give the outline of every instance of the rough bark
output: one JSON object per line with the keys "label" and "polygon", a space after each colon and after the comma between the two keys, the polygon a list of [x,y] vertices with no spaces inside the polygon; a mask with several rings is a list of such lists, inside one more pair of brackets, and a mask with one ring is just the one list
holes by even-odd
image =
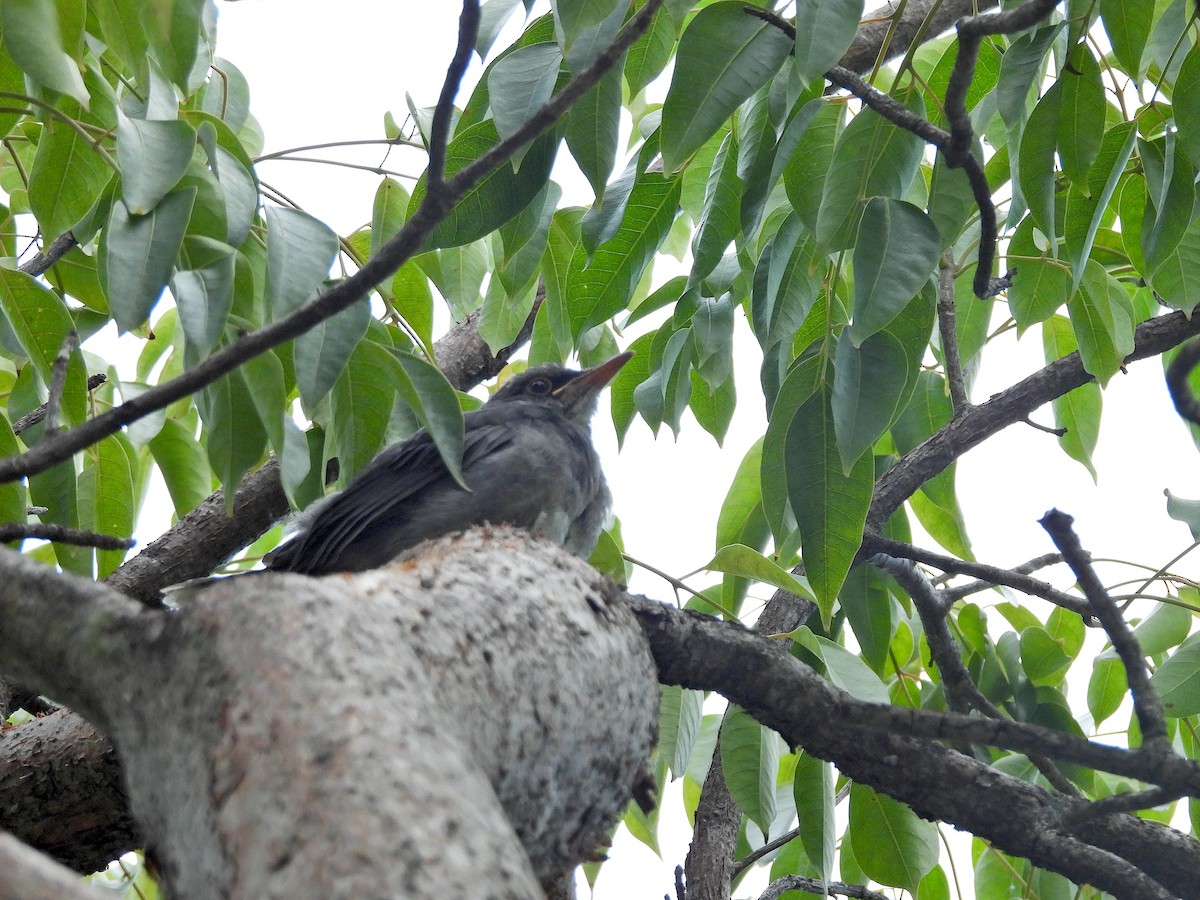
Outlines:
{"label": "rough bark", "polygon": [[17,838],[79,872],[94,871],[142,842],[129,812],[117,755],[107,738],[75,714],[62,710],[15,727],[0,730],[0,828],[11,832]]}
{"label": "rough bark", "polygon": [[58,589],[46,613],[76,616],[60,636],[37,647],[32,628],[18,628],[0,650],[0,667],[54,695],[69,679],[39,674],[81,627],[92,632],[69,699],[102,720],[128,767],[131,808],[171,891],[186,898],[330,896],[535,897],[597,849],[628,801],[654,744],[659,702],[654,666],[635,620],[602,576],[560,548],[511,529],[486,529],[422,545],[408,561],[360,575],[323,578],[262,574],[218,582],[175,612],[147,612],[100,586],[63,576],[9,553],[3,560],[15,592],[3,598],[0,615],[20,622],[33,615],[49,590]]}

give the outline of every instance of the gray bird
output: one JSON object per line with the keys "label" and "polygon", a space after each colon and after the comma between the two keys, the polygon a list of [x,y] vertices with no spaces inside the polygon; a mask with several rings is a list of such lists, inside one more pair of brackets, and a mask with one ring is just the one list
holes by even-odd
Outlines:
{"label": "gray bird", "polygon": [[482,408],[466,413],[462,472],[469,491],[456,483],[442,461],[432,439],[424,430],[381,451],[344,490],[316,503],[299,518],[297,534],[264,557],[267,569],[316,575],[334,572],[357,572],[381,566],[423,540],[483,523],[510,524],[543,534],[585,559],[594,547],[611,511],[611,496],[589,433],[599,393],[633,354],[626,352],[583,372],[552,365],[537,366],[511,378]]}

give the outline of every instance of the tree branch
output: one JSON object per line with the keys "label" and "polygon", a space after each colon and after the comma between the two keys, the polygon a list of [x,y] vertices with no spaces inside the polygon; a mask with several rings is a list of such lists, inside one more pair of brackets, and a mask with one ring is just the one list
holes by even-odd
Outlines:
{"label": "tree branch", "polygon": [[[905,455],[877,480],[867,526],[875,531],[922,485],[945,469],[961,455],[1009,425],[1022,421],[1038,407],[1092,380],[1092,376],[1084,370],[1079,354],[1074,352],[1053,362],[983,403],[973,406]],[[1158,355],[1200,332],[1200,316],[1187,317],[1181,312],[1173,312],[1141,323],[1135,330],[1134,352],[1126,358],[1126,363]]]}

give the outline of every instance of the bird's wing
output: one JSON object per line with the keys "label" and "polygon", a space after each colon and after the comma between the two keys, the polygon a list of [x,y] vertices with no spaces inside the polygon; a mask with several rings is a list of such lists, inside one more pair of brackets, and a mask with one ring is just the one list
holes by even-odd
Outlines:
{"label": "bird's wing", "polygon": [[[438,482],[450,482],[450,476],[428,432],[423,431],[385,449],[366,466],[346,489],[330,498],[305,530],[279,549],[268,563],[269,568],[308,572],[328,571],[350,544],[374,526],[404,517],[408,505],[425,490]],[[473,461],[505,446],[511,441],[511,432],[498,417],[474,415],[468,417],[464,443],[463,470],[469,469]]]}

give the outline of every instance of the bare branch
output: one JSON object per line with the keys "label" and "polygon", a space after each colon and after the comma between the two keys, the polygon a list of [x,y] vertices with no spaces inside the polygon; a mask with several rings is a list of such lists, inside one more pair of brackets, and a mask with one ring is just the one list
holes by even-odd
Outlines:
{"label": "bare branch", "polygon": [[428,191],[432,193],[444,185],[446,153],[453,110],[453,103],[472,55],[480,22],[480,8],[477,0],[464,0],[459,22],[458,42],[455,54],[449,66],[435,110],[430,131],[430,142],[428,152]]}
{"label": "bare branch", "polygon": [[[42,421],[46,418],[47,410],[47,404],[42,404],[13,423],[13,430],[15,434],[20,434]],[[103,374],[96,374],[89,377],[87,385],[89,391],[94,390],[107,381],[107,376]]]}
{"label": "bare branch", "polygon": [[76,245],[76,241],[72,233],[68,231],[56,238],[47,249],[37,254],[19,267],[20,272],[36,277],[41,275],[50,268]]}
{"label": "bare branch", "polygon": [[0,543],[26,539],[42,539],[64,544],[92,547],[104,550],[114,550],[127,549],[133,546],[135,542],[132,538],[126,538],[83,530],[68,528],[52,523],[0,523]]}
{"label": "bare branch", "polygon": [[797,891],[814,894],[823,897],[827,894],[844,896],[856,900],[890,900],[886,895],[872,890],[863,885],[852,884],[835,881],[824,883],[816,879],[798,875],[789,875],[772,882],[760,896],[758,900],[776,900],[788,891]]}
{"label": "bare branch", "polygon": [[1056,509],[1051,509],[1040,521],[1076,576],[1094,614],[1099,620],[1124,666],[1129,687],[1145,746],[1169,753],[1169,748],[1164,711],[1157,695],[1150,683],[1150,675],[1143,651],[1117,606],[1105,589],[1072,527],[1074,518]]}
{"label": "bare branch", "polygon": [[952,251],[947,249],[941,259],[938,283],[937,315],[947,383],[949,387],[953,410],[956,415],[971,404],[965,386],[957,334],[954,281],[955,277],[955,266]]}
{"label": "bare branch", "polygon": [[48,399],[45,405],[45,425],[43,433],[43,439],[58,429],[58,413],[65,385],[68,365],[72,354],[78,343],[78,332],[72,327],[64,339],[53,364],[51,379],[48,389]]}

